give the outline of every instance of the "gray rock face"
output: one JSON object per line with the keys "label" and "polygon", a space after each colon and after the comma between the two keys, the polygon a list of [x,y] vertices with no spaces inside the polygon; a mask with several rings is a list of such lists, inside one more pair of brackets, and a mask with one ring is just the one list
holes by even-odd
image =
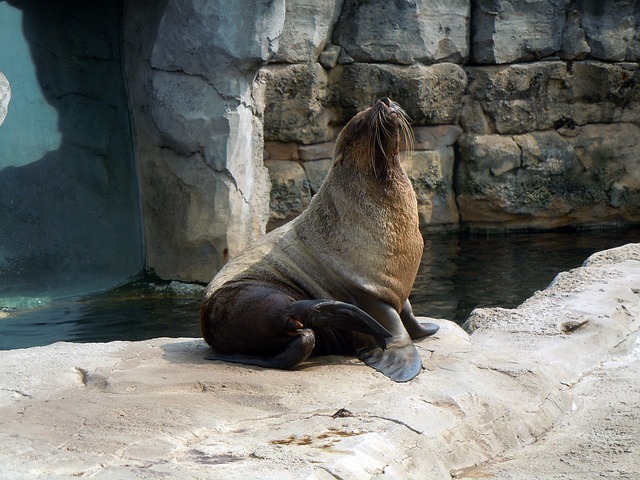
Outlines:
{"label": "gray rock face", "polygon": [[336,109],[336,121],[342,125],[358,112],[370,106],[379,98],[389,96],[402,106],[416,125],[431,125],[456,123],[460,115],[462,98],[467,84],[466,74],[460,66],[450,63],[443,63],[427,66],[422,65],[400,66],[385,64],[375,64],[358,63],[336,67],[330,74],[330,83],[332,87],[332,104]]}
{"label": "gray rock face", "polygon": [[457,171],[457,202],[463,222],[497,228],[506,225],[521,228],[546,228],[570,225],[611,224],[627,221],[638,216],[638,155],[632,152],[640,128],[634,124],[618,124],[614,127],[607,125],[591,125],[567,131],[564,137],[553,131],[510,136],[500,135],[464,135],[460,142],[461,161]]}
{"label": "gray rock face", "polygon": [[621,64],[613,65],[589,61],[569,64],[562,62],[546,62],[505,66],[477,67],[468,67],[469,83],[466,102],[473,106],[465,110],[464,124],[479,134],[481,129],[494,128],[497,133],[520,133],[593,123],[638,122],[640,118],[640,89],[636,88],[640,80],[640,71],[635,64]]}
{"label": "gray rock face", "polygon": [[412,155],[407,156],[403,162],[403,167],[411,180],[416,192],[421,229],[426,231],[456,225],[459,220],[459,213],[453,193],[453,182],[455,158],[453,146],[462,131],[458,126],[443,125],[428,127],[417,127],[414,132],[415,138],[415,150]]}
{"label": "gray rock face", "polygon": [[635,0],[616,0],[604,2],[597,0],[580,1],[560,0],[481,0],[472,3],[472,17],[471,57],[475,63],[500,64],[535,60],[559,54],[564,60],[583,59],[587,56],[596,59],[616,62],[623,61],[637,61],[640,57],[639,23],[640,13]]}
{"label": "gray rock face", "polygon": [[328,81],[326,72],[319,63],[313,63],[286,65],[276,65],[263,68],[260,73],[260,82],[265,83],[265,106],[264,129],[265,138],[269,141],[294,142],[305,144],[325,142],[332,139],[329,136],[327,112],[324,108],[328,91]]}
{"label": "gray rock face", "polygon": [[269,231],[280,226],[299,215],[308,206],[311,195],[309,184],[305,171],[301,165],[295,162],[278,160],[268,160],[264,163],[269,170],[271,178],[271,191],[270,204],[272,213],[270,221],[267,227]]}
{"label": "gray rock face", "polygon": [[563,31],[562,44],[562,48],[558,55],[564,60],[579,60],[584,58],[592,51],[586,39],[585,32],[580,23],[581,18],[580,13],[576,10],[568,10],[567,16]]}
{"label": "gray rock face", "polygon": [[[285,5],[285,13],[283,29],[278,39],[278,47],[273,58],[273,62],[294,63],[314,62],[330,43],[331,33],[341,11],[344,0],[286,0]],[[334,53],[336,60],[338,51]]]}
{"label": "gray rock face", "polygon": [[609,61],[640,61],[640,9],[636,0],[618,0],[607,2],[600,2],[596,0],[589,0],[574,3],[580,16],[580,22],[584,30],[586,39],[590,47],[592,57],[598,59]]}
{"label": "gray rock face", "polygon": [[333,43],[343,48],[345,57],[350,61],[372,63],[387,63],[409,65],[416,63],[452,62],[459,63],[467,59],[468,53],[467,41],[469,16],[469,0],[444,1],[402,0],[391,2],[360,2],[352,0],[346,0],[333,35]]}
{"label": "gray rock face", "polygon": [[262,90],[252,83],[260,65],[272,56],[284,23],[284,6],[276,2],[252,2],[240,9],[230,5],[215,5],[176,0],[168,3],[165,7],[129,4],[125,28],[138,43],[129,44],[128,67],[132,75],[133,116],[138,127],[137,154],[141,177],[148,266],[162,277],[205,282],[232,256],[263,232],[267,221],[269,184],[267,171],[262,163],[262,114],[264,107]]}
{"label": "gray rock face", "polygon": [[562,48],[563,36],[563,29],[565,22],[565,8],[571,0],[479,0],[472,3],[472,42],[471,57],[477,63],[502,64],[506,63],[536,60],[553,54]]}

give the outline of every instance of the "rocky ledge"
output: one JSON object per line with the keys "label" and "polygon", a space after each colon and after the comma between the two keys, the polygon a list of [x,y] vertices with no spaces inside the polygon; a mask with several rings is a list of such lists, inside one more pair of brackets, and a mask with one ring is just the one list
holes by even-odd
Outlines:
{"label": "rocky ledge", "polygon": [[117,342],[106,344],[56,344],[46,347],[0,352],[0,461],[4,478],[65,478],[81,476],[100,478],[291,478],[527,478],[532,467],[545,478],[559,478],[563,472],[582,472],[600,478],[628,478],[640,469],[640,461],[633,451],[640,431],[636,398],[640,388],[640,350],[636,342],[640,325],[640,243],[593,254],[581,268],[560,274],[546,290],[539,292],[516,309],[477,309],[466,324],[470,334],[450,321],[438,320],[442,327],[437,336],[418,342],[426,370],[408,384],[396,384],[354,359],[335,356],[314,359],[292,372],[204,361],[207,347],[202,340],[162,338],[141,342]]}

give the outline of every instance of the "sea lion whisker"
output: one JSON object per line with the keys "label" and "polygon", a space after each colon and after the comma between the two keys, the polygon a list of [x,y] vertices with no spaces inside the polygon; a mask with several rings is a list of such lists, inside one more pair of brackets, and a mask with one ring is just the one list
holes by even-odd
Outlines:
{"label": "sea lion whisker", "polygon": [[372,122],[372,130],[368,138],[369,142],[367,154],[367,159],[369,163],[370,167],[374,174],[375,178],[378,178],[376,165],[375,158],[376,144],[378,136],[378,129],[377,122]]}
{"label": "sea lion whisker", "polygon": [[387,122],[384,113],[381,109],[378,109],[376,113],[377,113],[377,122],[375,122],[377,128],[376,131],[376,137],[378,145],[384,156],[388,161],[389,156],[385,150],[382,141],[382,136],[380,130],[381,130],[385,137],[390,137],[392,133],[391,132],[387,125]]}

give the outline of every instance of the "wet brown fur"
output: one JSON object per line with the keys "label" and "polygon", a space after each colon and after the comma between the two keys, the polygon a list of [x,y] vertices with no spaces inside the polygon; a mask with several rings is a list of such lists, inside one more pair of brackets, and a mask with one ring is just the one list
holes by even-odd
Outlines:
{"label": "wet brown fur", "polygon": [[[296,300],[327,298],[356,305],[376,317],[369,304],[390,305],[398,314],[403,309],[416,275],[423,250],[423,240],[419,230],[416,200],[410,181],[400,165],[399,148],[401,138],[410,145],[412,136],[406,115],[397,104],[381,102],[359,113],[346,125],[337,138],[332,167],[325,181],[304,212],[292,222],[270,233],[225,266],[208,286],[201,308],[201,325],[203,337],[216,351],[257,355],[271,355],[286,344],[295,333],[287,316],[287,306]],[[317,340],[328,344],[317,346],[314,351],[339,353],[352,337],[338,338],[319,336]],[[408,336],[401,332],[395,336]]]}

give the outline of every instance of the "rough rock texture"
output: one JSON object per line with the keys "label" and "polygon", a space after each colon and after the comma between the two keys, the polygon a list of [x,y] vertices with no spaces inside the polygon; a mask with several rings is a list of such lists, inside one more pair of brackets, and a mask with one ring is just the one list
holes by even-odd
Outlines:
{"label": "rough rock texture", "polygon": [[272,181],[270,206],[272,211],[270,222],[267,226],[268,231],[274,229],[299,215],[308,205],[311,197],[311,193],[306,171],[299,163],[289,161],[275,160],[266,160],[265,165],[269,170]]}
{"label": "rough rock texture", "polygon": [[574,0],[575,8],[578,13],[585,37],[590,49],[591,57],[609,61],[640,61],[640,11],[637,0],[627,0],[600,2],[596,0],[578,1]]}
{"label": "rough rock texture", "polygon": [[359,63],[335,67],[330,74],[330,82],[332,94],[332,103],[336,112],[336,121],[340,124],[345,124],[356,113],[370,106],[378,99],[385,96],[391,97],[403,107],[415,125],[432,125],[456,123],[460,115],[462,98],[467,84],[467,77],[461,66],[451,63],[441,63],[427,66],[423,65],[401,66],[385,64],[374,64]]}
{"label": "rough rock texture", "polygon": [[613,224],[637,219],[640,213],[640,185],[636,139],[640,134],[640,127],[634,124],[621,123],[614,126],[597,124],[560,131],[563,135],[553,130],[522,135],[483,135],[465,134],[459,142],[460,161],[456,176],[458,196],[457,200],[462,222],[496,228],[507,225],[520,228],[531,227],[544,228],[570,225]]}
{"label": "rough rock texture", "polygon": [[273,62],[294,63],[302,63],[310,61],[316,61],[326,47],[330,46],[330,37],[345,0],[286,0],[285,5],[285,15],[283,28],[278,40],[278,48],[273,58]]}
{"label": "rough rock texture", "polygon": [[559,275],[547,290],[539,292],[514,311],[496,308],[476,310],[468,322],[472,335],[443,319],[438,335],[417,343],[427,369],[412,382],[397,385],[354,359],[335,356],[313,359],[292,372],[204,361],[207,345],[196,339],[164,339],[91,345],[58,343],[47,347],[0,352],[0,462],[8,478],[65,478],[88,475],[113,479],[182,477],[251,478],[419,478],[482,477],[473,466],[491,459],[515,458],[510,464],[487,464],[488,473],[499,472],[502,478],[527,478],[531,465],[524,459],[533,458],[541,472],[587,472],[596,478],[631,478],[640,467],[636,449],[638,405],[633,396],[640,386],[638,339],[640,320],[640,243],[594,254],[583,267]]}
{"label": "rough rock texture", "polygon": [[326,102],[328,78],[320,63],[311,63],[288,65],[275,65],[262,68],[259,81],[264,82],[265,86],[265,110],[264,133],[267,141],[295,142],[304,144],[321,143],[330,140],[329,134],[327,113],[322,105]]}
{"label": "rough rock texture", "polygon": [[551,61],[545,62],[504,66],[466,67],[469,78],[467,102],[469,106],[461,120],[467,131],[477,133],[520,133],[593,123],[640,122],[640,71],[637,64],[608,64],[590,61],[568,63]]}
{"label": "rough rock texture", "polygon": [[417,198],[421,229],[426,230],[436,229],[457,224],[459,220],[459,212],[453,193],[453,183],[455,156],[453,146],[462,131],[457,125],[440,125],[428,127],[415,127],[414,132],[415,141],[413,146],[415,150],[404,157],[403,166],[413,184]]}
{"label": "rough rock texture", "polygon": [[553,54],[561,49],[563,40],[563,27],[565,23],[565,9],[570,0],[477,0],[472,3],[472,42],[471,57],[475,63],[494,63],[498,64],[536,60]]}
{"label": "rough rock texture", "polygon": [[608,360],[587,375],[572,389],[575,413],[563,418],[535,444],[523,449],[509,450],[496,459],[482,465],[464,469],[456,473],[455,479],[529,480],[533,471],[537,477],[550,480],[572,478],[602,478],[606,479],[635,478],[639,470],[637,441],[640,436],[640,422],[639,413],[635,402],[630,402],[628,398],[637,398],[640,393],[638,370],[640,363],[640,343],[636,342],[636,346],[630,354]]}
{"label": "rough rock texture", "polygon": [[232,5],[171,0],[162,4],[152,2],[126,3],[127,65],[131,87],[132,111],[137,131],[137,154],[144,216],[147,265],[162,277],[207,282],[226,261],[229,255],[234,255],[263,232],[267,221],[269,184],[267,171],[262,163],[262,124],[263,98],[260,86],[253,83],[259,67],[272,56],[284,23],[284,5],[276,2],[245,2],[242,9]]}
{"label": "rough rock texture", "polygon": [[411,65],[417,62],[426,63],[449,61],[460,63],[468,57],[469,0],[444,1],[440,0],[426,2],[403,0],[392,2],[362,2],[346,0],[333,35],[333,43],[343,48],[342,63],[358,62],[375,63],[387,63]]}

